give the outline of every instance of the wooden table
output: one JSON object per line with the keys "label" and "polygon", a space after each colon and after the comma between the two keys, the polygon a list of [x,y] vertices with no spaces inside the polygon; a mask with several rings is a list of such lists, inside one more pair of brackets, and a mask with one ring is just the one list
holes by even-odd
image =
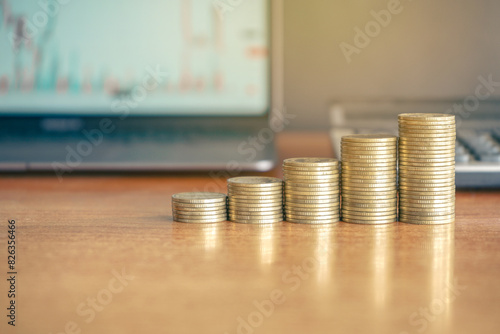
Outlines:
{"label": "wooden table", "polygon": [[[283,223],[271,226],[258,226],[229,223],[201,226],[171,222],[170,198],[173,193],[207,189],[225,192],[225,179],[211,177],[206,174],[65,176],[61,183],[54,175],[4,176],[0,178],[1,256],[3,273],[7,272],[6,261],[7,219],[15,219],[17,226],[17,333],[378,333],[500,333],[500,193],[496,191],[461,191],[457,193],[457,224],[440,226],[416,226],[397,223],[385,226],[366,226],[342,223],[326,226],[312,226]],[[332,152],[326,134],[289,133],[278,136],[281,158],[296,156],[330,156]],[[8,282],[1,278],[1,333],[16,333],[6,323]],[[278,168],[267,175],[282,176]]]}

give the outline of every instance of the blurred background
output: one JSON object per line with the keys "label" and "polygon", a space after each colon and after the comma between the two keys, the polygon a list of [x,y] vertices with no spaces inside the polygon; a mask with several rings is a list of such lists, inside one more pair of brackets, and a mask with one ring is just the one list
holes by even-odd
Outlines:
{"label": "blurred background", "polygon": [[[364,30],[366,24],[374,19],[370,11],[386,10],[390,1],[380,0],[363,1],[315,0],[286,0],[284,5],[285,19],[284,61],[285,71],[285,104],[289,112],[297,114],[299,118],[289,125],[293,128],[319,129],[329,127],[328,110],[333,101],[363,98],[406,98],[415,99],[454,98],[459,99],[474,93],[480,75],[486,77],[491,73],[495,81],[500,81],[500,2],[492,0],[469,1],[465,0],[448,0],[436,1],[426,0],[400,1],[400,14],[393,15],[390,24],[382,28],[378,36],[371,38],[370,44],[352,57],[352,61],[348,64],[339,45],[343,42],[354,45],[355,27]],[[492,94],[500,97],[500,89]]]}

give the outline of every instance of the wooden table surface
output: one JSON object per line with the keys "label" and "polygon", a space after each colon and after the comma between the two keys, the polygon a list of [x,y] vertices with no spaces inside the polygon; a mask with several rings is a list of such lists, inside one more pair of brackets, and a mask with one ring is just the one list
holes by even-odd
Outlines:
{"label": "wooden table surface", "polygon": [[[0,285],[1,333],[264,333],[500,333],[500,191],[459,191],[456,198],[457,218],[455,225],[421,226],[396,223],[384,226],[369,226],[341,223],[323,226],[313,226],[284,223],[268,226],[242,225],[229,222],[211,225],[193,225],[172,222],[170,200],[172,193],[205,189],[225,192],[225,179],[202,174],[122,175],[66,175],[61,183],[54,175],[0,176],[1,253],[3,273],[7,272],[6,259],[7,219],[15,219],[17,226],[17,325],[15,331],[7,324],[7,282],[3,277]],[[279,135],[277,144],[282,158],[296,156],[332,156],[327,134],[287,133]],[[266,175],[282,176],[278,168]]]}

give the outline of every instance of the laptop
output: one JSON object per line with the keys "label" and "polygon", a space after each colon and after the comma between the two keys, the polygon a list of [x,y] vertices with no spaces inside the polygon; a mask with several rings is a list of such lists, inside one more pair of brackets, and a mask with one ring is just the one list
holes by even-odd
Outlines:
{"label": "laptop", "polygon": [[153,171],[190,170],[267,171],[276,164],[274,137],[291,119],[282,105],[282,2],[272,0],[232,1],[222,0],[126,0],[46,1],[6,0],[0,3],[0,172],[49,171],[60,177],[79,171]]}

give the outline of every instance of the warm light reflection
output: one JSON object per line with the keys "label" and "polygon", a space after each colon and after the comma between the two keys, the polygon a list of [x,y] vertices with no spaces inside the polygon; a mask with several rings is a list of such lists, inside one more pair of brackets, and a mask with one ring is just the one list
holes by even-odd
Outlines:
{"label": "warm light reflection", "polygon": [[376,309],[382,311],[385,309],[389,292],[392,288],[391,274],[393,266],[394,249],[393,245],[394,239],[394,234],[396,229],[394,224],[388,225],[376,225],[366,227],[370,230],[369,235],[371,241],[369,242],[370,246],[372,274],[373,280],[373,299]]}
{"label": "warm light reflection", "polygon": [[222,226],[223,225],[218,223],[216,224],[207,224],[202,226],[201,230],[203,237],[202,241],[203,239],[204,249],[207,251],[212,251],[216,248],[217,244],[219,241],[220,233]]}
{"label": "warm light reflection", "polygon": [[337,224],[329,225],[311,226],[310,232],[314,239],[315,245],[314,256],[317,261],[317,270],[315,271],[317,278],[318,284],[331,284],[332,272],[334,265],[331,261],[335,258],[334,255],[336,246],[334,237],[336,232]]}
{"label": "warm light reflection", "polygon": [[264,225],[254,225],[257,234],[259,239],[259,244],[261,263],[264,264],[270,264],[274,262],[276,249],[275,250],[276,238],[276,232],[277,228],[275,224],[266,224]]}
{"label": "warm light reflection", "polygon": [[428,282],[429,302],[428,308],[434,320],[430,322],[431,327],[440,330],[450,327],[451,313],[453,304],[452,300],[455,298],[452,287],[454,283],[454,270],[453,266],[454,260],[454,224],[443,225],[427,226],[423,228],[424,234],[424,239],[423,246],[425,249],[426,259],[428,259],[430,267]]}

